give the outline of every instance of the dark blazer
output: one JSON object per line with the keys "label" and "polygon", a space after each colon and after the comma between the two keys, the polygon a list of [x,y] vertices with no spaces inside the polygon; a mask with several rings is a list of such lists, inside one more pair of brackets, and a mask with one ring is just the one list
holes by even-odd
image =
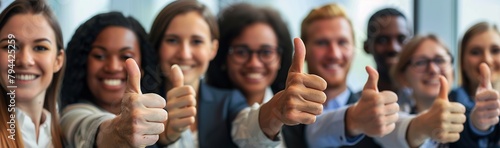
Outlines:
{"label": "dark blazer", "polygon": [[[286,146],[289,148],[307,148],[308,146],[307,139],[306,141],[305,134],[305,129],[306,125],[302,124],[294,126],[283,126],[282,131]],[[352,146],[342,146],[342,148],[361,147],[365,147],[376,148],[381,147],[371,138],[367,136],[365,136],[361,141],[356,144]],[[360,96],[361,96],[359,92],[355,94],[351,92],[347,104],[351,104],[356,103]]]}
{"label": "dark blazer", "polygon": [[[500,139],[500,127],[498,123],[495,127],[495,130],[491,134],[484,136],[480,136],[473,133],[469,124],[469,119],[471,111],[475,104],[473,95],[468,94],[463,87],[458,87],[450,92],[449,97],[450,101],[458,102],[464,105],[466,109],[466,121],[464,124],[464,130],[460,134],[460,139],[456,142],[448,144],[451,147],[472,147],[476,148],[483,147],[499,147],[498,143]],[[479,142],[481,138],[482,139],[487,139],[488,142],[486,143]]]}
{"label": "dark blazer", "polygon": [[199,94],[199,101],[197,105],[198,137],[198,143],[200,148],[209,147],[222,147],[226,148],[231,147],[237,147],[235,143],[233,143],[231,135],[232,122],[236,117],[240,111],[248,106],[243,95],[237,90],[221,89],[210,86],[206,84],[202,81],[200,81]]}

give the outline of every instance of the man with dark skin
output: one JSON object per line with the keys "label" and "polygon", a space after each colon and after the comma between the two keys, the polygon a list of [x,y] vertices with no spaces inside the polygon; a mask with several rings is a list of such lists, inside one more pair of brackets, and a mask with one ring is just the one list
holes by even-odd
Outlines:
{"label": "man with dark skin", "polygon": [[380,79],[378,82],[378,87],[381,91],[384,90],[390,90],[395,92],[399,92],[397,88],[392,82],[390,75],[390,71],[391,67],[397,63],[397,55],[402,49],[404,43],[407,39],[411,38],[411,31],[408,23],[406,18],[400,11],[393,8],[385,8],[374,13],[370,18],[368,22],[367,33],[367,39],[364,43],[364,49],[366,53],[374,55],[373,56],[377,66],[377,70],[380,75]]}

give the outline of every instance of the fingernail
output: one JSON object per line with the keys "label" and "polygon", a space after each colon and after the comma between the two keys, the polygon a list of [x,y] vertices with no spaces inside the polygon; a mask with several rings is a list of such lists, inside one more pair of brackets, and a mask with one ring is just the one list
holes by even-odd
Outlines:
{"label": "fingernail", "polygon": [[180,67],[176,64],[173,64],[171,67],[172,70],[174,67]]}

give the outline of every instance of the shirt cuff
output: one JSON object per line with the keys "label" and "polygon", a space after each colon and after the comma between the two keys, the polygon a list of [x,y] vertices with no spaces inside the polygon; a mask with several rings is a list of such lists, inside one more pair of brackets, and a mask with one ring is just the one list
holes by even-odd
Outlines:
{"label": "shirt cuff", "polygon": [[347,106],[338,109],[332,110],[327,111],[322,114],[318,116],[316,122],[312,124],[306,126],[305,136],[310,147],[331,147],[350,146],[355,145],[366,136],[363,134],[353,137],[347,137],[345,127],[345,115],[348,108]]}
{"label": "shirt cuff", "polygon": [[[407,130],[409,126],[409,124],[414,118],[415,117],[404,112],[400,112],[398,113],[399,117],[398,121],[394,124],[396,124],[395,130],[383,137],[380,137],[374,138],[376,141],[384,147],[395,147],[406,148],[410,147],[406,139]],[[424,145],[423,143],[422,146]]]}
{"label": "shirt cuff", "polygon": [[277,147],[280,143],[280,134],[278,134],[276,141],[269,139],[264,133],[261,128],[259,123],[259,119],[260,105],[254,103],[251,107],[243,109],[237,116],[233,123],[232,133],[233,141],[240,147]]}
{"label": "shirt cuff", "polygon": [[468,125],[473,133],[479,136],[486,136],[490,134],[494,131],[495,127],[496,126],[492,126],[486,131],[482,131],[478,129],[473,125],[471,120],[468,120]]}

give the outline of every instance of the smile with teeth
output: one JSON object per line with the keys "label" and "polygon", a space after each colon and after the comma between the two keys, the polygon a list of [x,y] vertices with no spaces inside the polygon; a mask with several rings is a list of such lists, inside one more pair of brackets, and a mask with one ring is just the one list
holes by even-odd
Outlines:
{"label": "smile with teeth", "polygon": [[16,77],[17,79],[22,80],[35,80],[33,79],[37,78],[37,76],[33,74],[17,74]]}
{"label": "smile with teeth", "polygon": [[263,74],[259,73],[248,73],[250,74],[246,74],[246,77],[253,79],[259,79],[263,78]]}
{"label": "smile with teeth", "polygon": [[426,80],[425,79],[424,84],[431,85],[439,85],[440,84],[439,79],[436,79],[432,80]]}
{"label": "smile with teeth", "polygon": [[105,79],[103,80],[104,84],[112,86],[117,86],[122,84],[122,80],[120,79]]}
{"label": "smile with teeth", "polygon": [[323,66],[326,68],[329,69],[337,69],[341,68],[339,64],[328,64]]}
{"label": "smile with teeth", "polygon": [[179,68],[184,71],[190,70],[192,67],[188,65],[179,65]]}

